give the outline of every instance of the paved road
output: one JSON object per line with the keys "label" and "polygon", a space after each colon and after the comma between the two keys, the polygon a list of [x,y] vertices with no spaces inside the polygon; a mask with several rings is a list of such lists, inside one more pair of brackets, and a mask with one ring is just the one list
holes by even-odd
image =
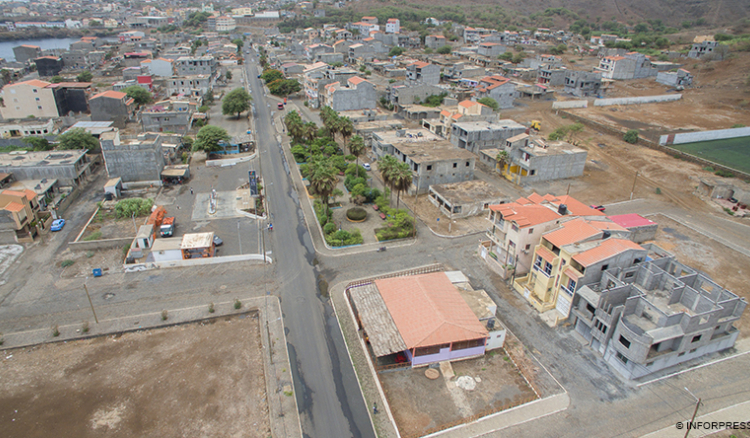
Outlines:
{"label": "paved road", "polygon": [[248,78],[256,108],[256,131],[264,178],[267,182],[266,190],[275,229],[267,243],[274,253],[277,277],[281,281],[278,290],[281,300],[295,382],[296,395],[301,413],[303,432],[309,437],[375,437],[341,333],[327,298],[322,297],[318,288],[315,254],[299,203],[299,199],[283,163],[280,146],[276,139],[276,132],[271,123],[271,108],[263,103],[263,92],[255,63],[246,62]]}

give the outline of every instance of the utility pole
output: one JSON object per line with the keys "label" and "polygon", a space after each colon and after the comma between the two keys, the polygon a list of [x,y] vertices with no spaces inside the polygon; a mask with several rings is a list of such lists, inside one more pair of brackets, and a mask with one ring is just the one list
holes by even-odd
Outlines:
{"label": "utility pole", "polygon": [[634,191],[636,186],[637,178],[639,174],[638,170],[637,172],[636,170],[633,185],[631,191],[630,200],[632,200],[634,196]]}
{"label": "utility pole", "polygon": [[691,418],[690,423],[686,424],[685,427],[686,431],[684,437],[685,438],[687,438],[691,429],[690,430],[690,426],[694,421],[702,399],[697,397],[686,387],[683,388],[696,400],[696,403],[694,411]]}
{"label": "utility pole", "polygon": [[95,319],[95,321],[98,325],[98,319],[96,314],[94,308],[86,283],[83,284],[88,300],[90,304],[91,309]]}
{"label": "utility pole", "polygon": [[240,222],[238,219],[237,225],[238,235],[238,239],[239,245],[240,255],[242,255],[241,236],[240,229]]}
{"label": "utility pole", "polygon": [[[264,193],[266,193],[266,184],[263,178],[262,167],[262,152],[260,149],[260,142],[257,142],[258,152],[259,174],[260,178],[262,182],[262,189],[260,195],[262,202],[266,202],[266,206],[267,204]],[[262,249],[264,266],[267,261],[266,256],[265,237],[265,233],[261,233],[262,245]],[[270,213],[266,210],[266,217],[270,219]],[[257,214],[257,208],[256,211]]]}

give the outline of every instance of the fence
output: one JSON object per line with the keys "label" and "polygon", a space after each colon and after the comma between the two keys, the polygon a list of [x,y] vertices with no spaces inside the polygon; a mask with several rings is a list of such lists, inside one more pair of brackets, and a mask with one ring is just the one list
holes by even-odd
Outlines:
{"label": "fence", "polygon": [[684,133],[665,135],[660,136],[659,143],[661,145],[680,144],[704,141],[708,141],[733,138],[744,137],[750,136],[750,127],[743,128],[738,128]]}
{"label": "fence", "polygon": [[618,98],[596,99],[594,101],[594,106],[628,105],[639,104],[665,102],[680,100],[683,96],[680,94],[670,94],[668,95],[644,96],[640,97]]}
{"label": "fence", "polygon": [[359,286],[372,283],[376,280],[380,279],[416,275],[442,271],[442,264],[433,264],[425,266],[402,271],[395,272],[365,279],[357,280],[346,285],[346,290]]}
{"label": "fence", "polygon": [[588,101],[584,100],[575,100],[573,101],[557,101],[552,103],[552,109],[559,109],[580,108],[587,108]]}
{"label": "fence", "polygon": [[[703,166],[709,166],[717,170],[723,170],[731,173],[738,178],[746,181],[750,181],[750,174],[698,157],[683,152],[658,143],[649,139],[641,137],[638,141],[638,144],[663,152],[671,156]],[[616,136],[621,137],[625,134],[626,130],[617,128],[600,123],[567,111],[561,110],[560,113],[574,120],[597,130]]]}

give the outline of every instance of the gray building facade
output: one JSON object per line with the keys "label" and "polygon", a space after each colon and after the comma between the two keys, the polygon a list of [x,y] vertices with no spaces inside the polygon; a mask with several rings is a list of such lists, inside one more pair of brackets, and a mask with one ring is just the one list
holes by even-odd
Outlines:
{"label": "gray building facade", "polygon": [[526,127],[510,119],[504,119],[497,122],[486,122],[482,121],[470,122],[461,122],[453,123],[451,127],[450,142],[455,146],[461,149],[465,149],[470,152],[477,154],[483,149],[504,148],[506,140],[517,135],[525,132]]}
{"label": "gray building facade", "polygon": [[118,130],[101,133],[100,142],[106,170],[109,178],[122,178],[123,183],[142,182],[161,183],[161,173],[165,166],[161,135],[151,139],[145,136],[135,139],[121,139]]}

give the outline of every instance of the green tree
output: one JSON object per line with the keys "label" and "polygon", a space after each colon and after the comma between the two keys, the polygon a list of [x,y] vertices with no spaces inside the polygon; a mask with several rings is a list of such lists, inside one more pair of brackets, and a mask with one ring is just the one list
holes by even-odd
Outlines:
{"label": "green tree", "polygon": [[[393,180],[392,176],[395,168],[397,167],[399,162],[396,158],[391,155],[387,155],[380,160],[378,164],[379,170],[385,186],[392,188],[393,186]],[[390,198],[389,200],[389,206],[390,204]]]}
{"label": "green tree", "polygon": [[356,164],[358,167],[358,161],[360,156],[364,154],[366,146],[365,145],[364,140],[360,135],[356,135],[352,137],[349,147],[350,153],[356,157]]}
{"label": "green tree", "polygon": [[311,142],[315,140],[318,134],[318,129],[317,125],[313,122],[308,122],[304,124],[302,133],[304,138],[309,142]]}
{"label": "green tree", "polygon": [[498,59],[510,62],[512,62],[513,58],[513,53],[508,51],[505,52],[498,56]]}
{"label": "green tree", "polygon": [[31,137],[26,137],[22,139],[22,141],[32,147],[36,151],[47,151],[52,149],[53,147],[46,138],[33,136]]}
{"label": "green tree", "polygon": [[339,119],[339,124],[338,128],[343,140],[344,145],[344,149],[346,149],[347,143],[347,139],[351,137],[353,133],[354,129],[352,120],[348,117],[344,116]]}
{"label": "green tree", "polygon": [[128,97],[133,99],[136,104],[141,105],[147,104],[152,101],[152,96],[150,92],[144,88],[137,85],[127,87],[124,91]]}
{"label": "green tree", "polygon": [[388,54],[389,57],[398,56],[399,56],[404,53],[405,49],[402,48],[397,46],[393,46],[395,47],[392,47]]}
{"label": "green tree", "polygon": [[63,134],[57,137],[58,149],[65,150],[75,150],[86,149],[90,151],[99,148],[99,141],[94,136],[87,132],[82,128],[76,128],[70,130]]}
{"label": "green tree", "polygon": [[90,82],[93,78],[93,74],[89,71],[85,71],[79,74],[78,74],[76,78],[78,82]]}
{"label": "green tree", "polygon": [[277,80],[284,79],[284,75],[281,71],[274,69],[265,69],[261,75],[261,79],[263,79],[266,84],[268,84]]}
{"label": "green tree", "polygon": [[443,46],[438,48],[437,51],[438,54],[450,54],[452,50],[451,46],[449,45],[445,45]]}
{"label": "green tree", "polygon": [[515,64],[521,63],[525,58],[526,57],[526,53],[522,51],[523,52],[516,53],[511,61]]}
{"label": "green tree", "polygon": [[397,209],[399,208],[400,198],[400,193],[407,190],[411,186],[413,179],[413,175],[410,167],[407,163],[399,162],[391,172],[391,179],[393,187],[397,192]]}
{"label": "green tree", "polygon": [[338,181],[338,169],[334,167],[329,159],[322,156],[317,156],[310,159],[310,175],[308,179],[311,187],[315,194],[319,196],[323,205],[326,217],[329,213],[328,199],[335,189]]}
{"label": "green tree", "polygon": [[237,53],[240,53],[242,48],[244,45],[243,39],[237,38],[231,41],[232,43],[233,44],[237,46]]}
{"label": "green tree", "polygon": [[281,79],[275,81],[268,84],[269,91],[274,95],[284,97],[299,91],[302,89],[301,84],[295,79]]}
{"label": "green tree", "polygon": [[506,151],[499,151],[497,155],[496,156],[496,160],[497,168],[501,170],[501,172],[504,168],[507,163],[508,165],[508,152]]}
{"label": "green tree", "polygon": [[294,110],[287,113],[284,118],[284,122],[288,133],[296,143],[301,142],[304,136],[304,123],[301,118],[299,114],[296,110]]}
{"label": "green tree", "polygon": [[233,76],[231,71],[227,71],[225,74],[225,78],[228,80],[230,80],[234,77]]}
{"label": "green tree", "polygon": [[623,140],[627,142],[632,144],[636,144],[638,141],[639,136],[639,132],[640,131],[632,129],[634,130],[628,130],[624,135]]}
{"label": "green tree", "polygon": [[498,111],[499,107],[499,104],[493,98],[489,97],[485,97],[477,100],[477,102],[484,105],[489,107],[494,111]]}
{"label": "green tree", "polygon": [[53,76],[50,81],[52,83],[60,83],[64,81],[64,78],[58,75],[54,76]]}
{"label": "green tree", "polygon": [[196,136],[196,138],[193,144],[193,150],[202,151],[208,153],[221,150],[220,142],[230,141],[230,137],[225,129],[212,125],[206,125],[199,130]]}
{"label": "green tree", "polygon": [[237,119],[239,119],[241,113],[248,110],[250,107],[250,102],[252,99],[248,92],[243,88],[236,88],[227,94],[223,100],[222,107],[222,113],[225,115],[237,114]]}

